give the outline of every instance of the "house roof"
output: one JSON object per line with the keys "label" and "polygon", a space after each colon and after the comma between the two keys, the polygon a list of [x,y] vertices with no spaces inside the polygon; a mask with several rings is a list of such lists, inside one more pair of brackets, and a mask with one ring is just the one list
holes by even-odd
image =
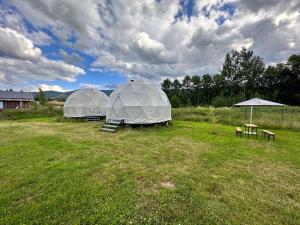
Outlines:
{"label": "house roof", "polygon": [[34,99],[34,97],[32,93],[30,92],[23,92],[7,91],[1,91],[0,89],[0,100],[18,100],[29,101],[33,101]]}

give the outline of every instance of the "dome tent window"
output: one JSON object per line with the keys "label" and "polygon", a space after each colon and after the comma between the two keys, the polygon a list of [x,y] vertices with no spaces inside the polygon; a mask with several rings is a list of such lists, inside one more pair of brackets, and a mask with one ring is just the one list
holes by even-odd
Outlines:
{"label": "dome tent window", "polygon": [[148,124],[161,123],[166,122],[171,120],[171,106],[169,100],[167,96],[162,90],[163,89],[157,87],[155,83],[148,81],[141,81],[143,80],[135,81],[131,80],[129,83],[120,86],[110,95],[108,103],[107,120],[123,120],[127,124]]}
{"label": "dome tent window", "polygon": [[92,116],[105,116],[106,114],[106,108],[108,100],[108,98],[106,94],[100,91],[93,89],[82,89],[72,93],[67,99],[64,105],[64,117],[72,118],[76,118]]}

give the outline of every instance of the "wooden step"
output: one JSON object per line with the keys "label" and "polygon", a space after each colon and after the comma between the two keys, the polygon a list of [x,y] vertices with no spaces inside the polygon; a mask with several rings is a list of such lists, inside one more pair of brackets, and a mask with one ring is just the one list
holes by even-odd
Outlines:
{"label": "wooden step", "polygon": [[110,120],[107,120],[105,124],[100,128],[100,131],[112,132],[116,132],[116,131],[120,126],[123,122],[123,120],[114,120],[108,119]]}
{"label": "wooden step", "polygon": [[102,131],[109,132],[116,132],[116,129],[106,128],[103,127],[99,129]]}
{"label": "wooden step", "polygon": [[108,119],[106,122],[106,123],[111,124],[121,124],[122,121],[120,120],[114,120]]}
{"label": "wooden step", "polygon": [[88,122],[96,122],[100,121],[100,117],[98,116],[87,116],[86,119]]}
{"label": "wooden step", "polygon": [[108,128],[112,128],[116,129],[119,127],[116,125],[109,124],[105,124],[101,127]]}

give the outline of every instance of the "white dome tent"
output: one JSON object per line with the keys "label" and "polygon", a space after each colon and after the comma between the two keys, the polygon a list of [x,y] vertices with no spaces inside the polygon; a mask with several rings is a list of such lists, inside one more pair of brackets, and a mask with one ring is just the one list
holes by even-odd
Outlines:
{"label": "white dome tent", "polygon": [[171,120],[171,105],[167,96],[155,83],[148,81],[132,81],[124,85],[119,86],[109,97],[107,115],[107,121],[116,120],[124,120],[124,124],[150,124],[166,122]]}
{"label": "white dome tent", "polygon": [[64,117],[75,118],[75,117],[80,118],[80,117],[97,116],[105,116],[106,114],[106,108],[108,100],[108,98],[106,94],[100,91],[93,89],[82,89],[72,93],[67,99],[64,105]]}

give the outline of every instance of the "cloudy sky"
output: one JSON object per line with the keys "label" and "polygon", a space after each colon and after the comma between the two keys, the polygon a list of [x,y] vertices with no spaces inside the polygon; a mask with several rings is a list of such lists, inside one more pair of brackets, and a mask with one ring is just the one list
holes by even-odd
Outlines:
{"label": "cloudy sky", "polygon": [[40,86],[45,90],[53,90],[62,91],[90,87],[102,89],[109,89],[129,79],[147,78],[159,81],[167,77],[172,78],[180,78],[187,74],[217,73],[220,69],[226,52],[232,49],[240,49],[242,45],[252,49],[263,58],[266,63],[285,61],[289,55],[300,52],[300,0],[140,0],[25,0],[0,0],[0,89],[35,90]]}

